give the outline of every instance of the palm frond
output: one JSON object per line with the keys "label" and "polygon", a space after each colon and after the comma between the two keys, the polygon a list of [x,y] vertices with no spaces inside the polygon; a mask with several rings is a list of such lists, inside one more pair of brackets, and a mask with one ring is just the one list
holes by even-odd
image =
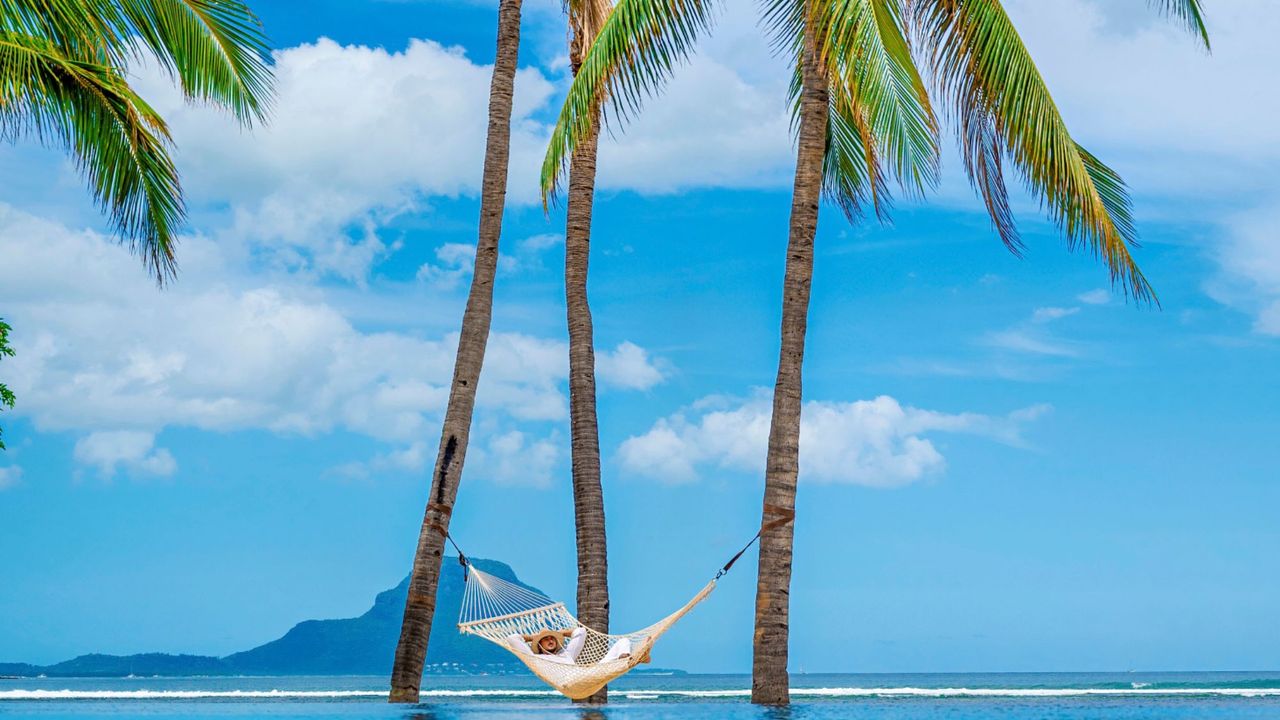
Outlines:
{"label": "palm frond", "polygon": [[828,200],[839,207],[850,222],[862,215],[865,207],[870,206],[879,220],[887,221],[891,198],[887,179],[868,118],[842,86],[837,85],[832,88],[828,117],[827,144],[823,160],[823,191]]}
{"label": "palm frond", "polygon": [[187,98],[227,108],[242,123],[265,120],[272,100],[272,72],[270,51],[261,23],[241,0],[118,0],[123,13],[137,34],[166,70],[176,76]]}
{"label": "palm frond", "polygon": [[924,83],[916,67],[903,33],[897,4],[889,0],[821,0],[813,3],[817,16],[815,26],[821,32],[819,50],[826,61],[831,82],[833,99],[846,98],[853,106],[848,115],[867,124],[874,148],[900,186],[910,195],[919,196],[936,185],[939,167],[938,127]]}
{"label": "palm frond", "polygon": [[819,0],[808,4],[785,0],[774,0],[765,10],[776,45],[787,45],[796,59],[789,92],[793,117],[797,117],[800,90],[799,55],[804,33],[814,27],[828,80],[830,102],[826,154],[824,158],[824,195],[852,220],[869,204],[878,218],[887,221],[891,197],[888,184],[893,179],[908,195],[919,196],[936,184],[939,166],[938,126],[924,85],[904,36],[898,9],[891,0]]}
{"label": "palm frond", "polygon": [[23,34],[45,38],[72,55],[101,54],[102,63],[122,68],[133,55],[132,34],[128,20],[115,0],[4,0],[3,9],[0,13],[0,31]]}
{"label": "palm frond", "polygon": [[46,38],[11,32],[0,32],[0,134],[9,138],[31,133],[44,142],[57,141],[71,151],[97,202],[112,219],[117,232],[162,284],[176,270],[174,251],[176,232],[185,215],[178,175],[166,147],[170,140],[165,122],[130,87],[119,71],[108,65],[99,64],[94,57],[73,57]]}
{"label": "palm frond", "polygon": [[991,115],[987,113],[976,112],[960,116],[958,132],[964,165],[971,184],[982,199],[998,235],[1009,251],[1020,257],[1025,247],[1020,237],[1010,204],[1007,186],[1004,177],[1003,149]]}
{"label": "palm frond", "polygon": [[1140,300],[1155,300],[1151,288],[1128,250],[1136,241],[1127,191],[1119,177],[1079,147],[1071,136],[1037,68],[998,0],[908,0],[909,21],[913,24],[913,38],[931,63],[934,79],[960,131],[962,144],[982,152],[967,151],[971,162],[965,163],[1007,245],[1017,248],[1016,235],[1008,235],[1011,225],[1002,177],[989,157],[997,145],[1022,173],[1032,193],[1042,199],[1048,213],[1064,233],[1069,249],[1084,245],[1107,265],[1113,282]]}
{"label": "palm frond", "polygon": [[1211,45],[1200,0],[1148,0],[1149,4],[1153,6],[1164,14],[1177,20],[1183,25],[1185,29],[1198,37],[1203,43],[1205,49],[1210,51]]}
{"label": "palm frond", "polygon": [[261,23],[242,0],[6,0],[0,16],[0,29],[45,38],[71,56],[101,55],[97,61],[120,69],[149,52],[164,70],[177,79],[187,99],[228,108],[241,123],[265,120],[272,98],[272,73],[270,52]]}
{"label": "palm frond", "polygon": [[619,0],[593,41],[573,81],[552,133],[542,168],[540,181],[544,207],[554,198],[578,143],[592,132],[601,107],[609,109],[622,120],[638,110],[644,98],[653,94],[671,75],[677,63],[687,59],[698,35],[710,26],[713,0]]}

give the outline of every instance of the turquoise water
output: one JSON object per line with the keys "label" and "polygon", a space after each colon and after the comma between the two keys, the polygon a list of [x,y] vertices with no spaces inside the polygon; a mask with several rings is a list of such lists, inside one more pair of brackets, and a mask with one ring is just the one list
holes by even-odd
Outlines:
{"label": "turquoise water", "polygon": [[577,708],[528,677],[428,677],[422,703],[416,706],[390,706],[385,702],[386,680],[378,677],[162,678],[92,679],[0,679],[0,717],[54,720],[78,718],[375,718],[391,720],[442,720],[481,718],[546,718],[582,720],[742,719],[779,720],[823,720],[841,718],[875,718],[879,720],[975,720],[989,718],[1042,718],[1046,720],[1151,720],[1280,718],[1280,673],[1041,673],[1019,674],[888,674],[794,675],[791,708],[761,709],[747,703],[749,677],[742,675],[630,676],[612,685],[611,704],[601,711]]}

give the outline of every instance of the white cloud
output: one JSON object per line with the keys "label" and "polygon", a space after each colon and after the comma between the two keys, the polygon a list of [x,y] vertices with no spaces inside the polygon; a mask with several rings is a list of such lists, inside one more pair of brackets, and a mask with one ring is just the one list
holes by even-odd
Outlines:
{"label": "white cloud", "polygon": [[513,430],[491,436],[487,444],[476,449],[473,455],[469,452],[467,471],[468,476],[485,478],[502,485],[522,485],[543,488],[551,486],[554,471],[560,459],[560,451],[555,434],[547,438],[530,440],[525,433],[518,430]]}
{"label": "white cloud", "polygon": [[1075,357],[1080,354],[1079,350],[1045,333],[1039,333],[1023,327],[1017,327],[989,333],[983,338],[983,344],[999,349],[1036,355],[1063,357]]}
{"label": "white cloud", "polygon": [[1193,37],[1149,7],[1133,7],[1120,18],[1121,4],[1103,0],[1063,0],[1047,3],[1037,0],[1015,0],[1006,4],[1076,137],[1106,159],[1114,159],[1139,192],[1159,191],[1229,199],[1239,188],[1258,189],[1257,178],[1245,170],[1268,166],[1273,174],[1280,159],[1280,139],[1274,131],[1273,119],[1280,111],[1280,94],[1257,90],[1270,85],[1267,69],[1280,66],[1280,47],[1273,40],[1280,31],[1280,15],[1268,0],[1243,0],[1205,4],[1214,51],[1205,54]]}
{"label": "white cloud", "polygon": [[[358,46],[343,46],[324,38],[276,53],[277,100],[270,123],[247,134],[214,110],[185,105],[166,80],[150,76],[147,95],[172,125],[185,182],[194,206],[228,204],[235,209],[226,241],[247,242],[270,251],[268,257],[286,268],[314,270],[359,282],[389,249],[378,233],[379,227],[398,214],[426,209],[425,199],[434,196],[453,197],[478,193],[483,158],[491,67],[472,63],[461,50],[415,39],[401,52]],[[512,131],[511,196],[515,202],[533,202],[546,128],[530,117],[546,105],[554,88],[539,70],[524,68],[518,73]]]}
{"label": "white cloud", "polygon": [[1112,298],[1112,292],[1106,289],[1100,288],[1082,293],[1077,296],[1077,300],[1082,303],[1089,305],[1104,305],[1109,303]]}
{"label": "white cloud", "polygon": [[[430,216],[430,198],[475,195],[479,186],[490,69],[436,43],[416,40],[401,52],[320,41],[278,52],[278,98],[272,123],[245,134],[217,112],[183,105],[169,83],[147,75],[147,96],[171,122],[190,199],[197,218],[225,221],[182,245],[184,273],[181,285],[160,295],[142,279],[136,260],[94,234],[76,232],[0,207],[0,300],[20,326],[22,355],[12,365],[27,413],[42,428],[155,432],[171,424],[216,430],[258,428],[307,434],[345,428],[405,446],[426,432],[445,399],[455,339],[360,330],[314,286],[266,283],[236,275],[240,265],[265,259],[290,272],[286,284],[323,272],[360,283],[397,245],[382,236],[387,221],[404,212]],[[1087,0],[1011,0],[1009,7],[1078,136],[1097,151],[1114,150],[1137,190],[1231,194],[1244,183],[1254,191],[1275,175],[1280,142],[1270,126],[1280,95],[1254,91],[1266,86],[1259,69],[1278,64],[1277,16],[1258,0],[1211,8],[1216,53],[1208,57],[1163,21],[1118,21],[1111,5]],[[692,61],[622,134],[602,141],[601,187],[663,192],[695,186],[786,187],[793,161],[785,102],[786,62],[771,53],[750,5],[736,2]],[[481,407],[525,422],[565,417],[563,342],[495,333],[480,392]],[[1271,272],[1268,223],[1274,228],[1274,210],[1242,217],[1221,256],[1226,280],[1214,296],[1255,313],[1259,332],[1280,333],[1280,271]],[[565,81],[527,67],[519,74],[513,126],[510,199],[533,204],[548,115]],[[643,390],[664,379],[662,364],[628,343],[600,356],[601,380],[617,387]],[[1080,351],[1028,323],[986,337],[987,344],[1026,354],[1069,356]],[[470,245],[445,246],[421,273],[427,282],[456,286],[466,279]],[[549,234],[514,243],[516,264],[562,240]],[[1094,290],[1078,299],[1092,305],[1105,291]],[[1180,164],[1175,173],[1152,157]],[[1189,146],[1213,159],[1190,157]],[[1184,102],[1189,87],[1201,101]],[[1222,168],[1219,175],[1187,169]]]}
{"label": "white cloud", "polygon": [[1034,323],[1046,323],[1076,314],[1080,311],[1080,307],[1041,307],[1033,311],[1031,321]]}
{"label": "white cloud", "polygon": [[[530,438],[529,434],[519,429],[486,433],[473,428],[472,441],[469,447],[465,471],[467,477],[481,478],[502,485],[545,488],[551,485],[562,455],[559,445],[559,436],[554,431],[546,438]],[[421,473],[435,460],[434,447],[421,440],[399,449],[376,455],[368,461],[347,463],[334,469],[337,474],[355,479],[365,479],[387,473]]]}
{"label": "white cloud", "polygon": [[564,236],[558,234],[548,233],[536,235],[526,238],[518,243],[518,247],[523,251],[530,252],[540,252],[564,243]]}
{"label": "white cloud", "polygon": [[82,464],[96,466],[104,477],[111,478],[119,467],[123,467],[132,474],[165,477],[172,475],[177,470],[177,463],[169,451],[163,448],[155,448],[155,437],[152,433],[140,431],[100,431],[91,433],[77,441],[74,451],[75,460]]}
{"label": "white cloud", "polygon": [[[430,212],[430,198],[478,195],[482,167],[491,66],[473,63],[460,48],[447,48],[430,40],[414,40],[402,51],[342,45],[325,38],[276,52],[277,98],[270,123],[244,133],[217,110],[186,105],[168,80],[156,71],[143,71],[143,92],[170,123],[192,207],[208,216],[232,208],[219,237],[285,269],[327,273],[361,284],[375,265],[395,249],[381,229],[399,214]],[[600,188],[666,192],[689,187],[782,187],[788,183],[793,162],[786,97],[787,69],[757,27],[755,9],[744,6],[726,14],[696,55],[624,130],[601,139]],[[513,112],[508,202],[519,205],[539,202],[538,176],[550,125],[569,80],[562,67],[520,69]]]}
{"label": "white cloud", "polygon": [[[1271,122],[1280,112],[1280,94],[1257,91],[1271,82],[1266,69],[1280,66],[1280,46],[1272,41],[1280,31],[1280,16],[1267,0],[1240,0],[1207,7],[1214,51],[1206,54],[1194,38],[1149,6],[1100,0],[1009,0],[1005,4],[1076,137],[1119,169],[1140,196],[1159,195],[1235,201],[1240,191],[1257,192],[1259,170],[1275,178],[1280,157],[1280,141]],[[647,100],[641,113],[616,140],[602,143],[600,170],[602,186],[661,192],[696,186],[737,187],[787,187],[794,160],[785,101],[788,78],[785,54],[773,53],[759,24],[758,7],[731,1],[710,36],[702,39],[693,62],[676,69],[675,77],[658,98]],[[978,212],[981,208],[962,180],[960,165],[949,154],[944,195]]]}
{"label": "white cloud", "polygon": [[1047,326],[1056,321],[1079,313],[1082,308],[1078,306],[1064,307],[1049,306],[1035,309],[1028,319],[1005,329],[987,333],[981,340],[981,344],[1002,350],[1025,354],[1058,357],[1077,357],[1082,353],[1078,344],[1068,342],[1055,336]]}
{"label": "white cloud", "polygon": [[[202,268],[166,291],[157,291],[125,249],[92,232],[75,232],[0,204],[0,299],[15,330],[16,357],[6,361],[6,381],[23,399],[17,413],[31,418],[39,430],[122,431],[151,434],[171,425],[217,431],[256,429],[306,435],[346,429],[401,446],[430,435],[447,399],[457,340],[456,332],[432,340],[405,333],[361,331],[312,288],[261,285],[227,272],[208,278],[223,263],[214,244],[194,237],[183,248]],[[557,421],[566,418],[567,348],[565,342],[514,333],[492,334],[477,399],[478,410],[519,421]],[[610,355],[617,370],[602,374],[602,383],[623,389],[648,387],[661,378],[642,348],[624,346]],[[84,446],[78,457],[105,469],[136,460],[142,470],[165,471],[161,453],[111,460],[99,438]],[[416,464],[411,454],[383,461],[399,468]]]}
{"label": "white cloud", "polygon": [[664,380],[664,373],[654,362],[646,350],[635,344],[625,340],[613,350],[599,352],[596,356],[596,370],[602,381],[621,388],[639,390],[650,389]]}
{"label": "white cloud", "polygon": [[360,461],[345,463],[334,469],[335,474],[354,479],[366,479],[372,476],[386,472],[403,473],[418,473],[424,470],[428,459],[427,444],[423,441],[416,441],[405,447],[376,455],[368,461]]}
{"label": "white cloud", "polygon": [[1217,254],[1222,273],[1209,284],[1209,293],[1220,301],[1250,313],[1255,316],[1254,331],[1265,335],[1280,336],[1280,233],[1276,230],[1280,225],[1280,202],[1274,202],[1247,213],[1239,214],[1227,220],[1227,231],[1217,248]]}
{"label": "white cloud", "polygon": [[[159,72],[143,73],[146,96],[171,122],[190,199],[199,216],[221,216],[215,236],[241,253],[288,269],[336,275],[359,284],[397,245],[383,236],[387,222],[406,212],[430,216],[430,198],[476,195],[481,174],[491,66],[474,63],[461,50],[418,39],[398,52],[321,40],[277,52],[277,102],[271,123],[246,134],[213,109],[187,106]],[[1280,114],[1280,95],[1255,91],[1267,84],[1260,68],[1280,64],[1280,48],[1273,42],[1280,20],[1262,0],[1247,0],[1210,9],[1215,54],[1199,52],[1193,40],[1155,15],[1123,14],[1099,0],[1013,0],[1008,6],[1078,137],[1121,169],[1141,196],[1157,192],[1234,200],[1259,186],[1258,176],[1276,176],[1280,145],[1268,119]],[[794,160],[786,99],[787,59],[771,49],[753,5],[734,1],[660,95],[646,100],[641,113],[602,138],[599,187],[661,193],[694,187],[788,187]],[[512,130],[509,202],[523,205],[537,202],[537,177],[549,125],[569,80],[558,60],[542,68],[524,67],[517,78]],[[980,210],[951,162],[942,199]],[[445,264],[441,277],[456,283],[457,269]]]}
{"label": "white cloud", "polygon": [[1067,363],[1097,357],[1101,354],[1095,344],[1068,336],[1054,327],[1059,321],[1109,302],[1110,294],[1107,290],[1093,290],[1075,297],[1082,305],[1038,307],[1022,319],[1003,327],[985,332],[974,339],[974,344],[986,350],[973,357],[941,359],[919,358],[900,358],[883,369],[889,372],[906,374],[960,377],[984,376],[1020,381],[1045,380]]}
{"label": "white cloud", "polygon": [[[652,193],[667,193],[694,187],[742,188],[783,187],[789,183],[794,164],[784,74],[754,84],[743,77],[747,69],[732,66],[710,53],[702,53],[680,69],[659,97],[647,100],[640,114],[620,128],[621,132],[601,142],[598,184],[604,189],[631,189]],[[753,64],[772,68],[777,64],[766,49],[765,54],[750,59]]]}
{"label": "white cloud", "polygon": [[[985,436],[1010,444],[1021,444],[1021,427],[1045,412],[1048,406],[1032,406],[1002,418],[972,413],[948,414],[904,406],[892,397],[881,396],[874,399],[851,402],[805,402],[801,426],[801,478],[813,481],[884,487],[902,486],[939,473],[945,468],[945,458],[925,435],[937,432],[965,433]],[[687,410],[659,420],[647,433],[627,439],[618,450],[622,462],[630,471],[668,482],[687,482],[697,479],[702,468],[763,472],[771,413],[771,396],[763,390],[745,401],[718,397],[705,398]]]}
{"label": "white cloud", "polygon": [[[356,278],[387,248],[372,226],[400,212],[423,209],[426,197],[474,195],[479,187],[491,66],[474,63],[459,49],[415,39],[402,51],[343,45],[324,39],[277,52],[277,102],[271,124],[243,134],[216,111],[185,106],[167,79],[148,73],[146,94],[171,122],[193,201],[237,206],[236,233],[299,250],[279,259]],[[1120,162],[1139,191],[1219,189],[1225,198],[1243,181],[1255,187],[1257,178],[1238,171],[1263,163],[1274,171],[1280,148],[1269,119],[1280,113],[1280,95],[1255,91],[1266,84],[1263,68],[1280,65],[1279,18],[1264,0],[1241,0],[1209,9],[1215,53],[1203,53],[1192,38],[1153,12],[1121,16],[1103,0],[1011,0],[1007,5],[1074,131],[1085,143]],[[734,1],[658,96],[645,100],[641,113],[602,139],[599,186],[663,193],[690,187],[787,187],[794,161],[786,97],[789,74],[785,55],[772,50],[754,5]],[[545,68],[522,68],[516,82],[509,198],[514,203],[537,202],[537,176],[549,126],[569,79],[556,62]],[[1188,161],[1216,175],[1186,172]]]}
{"label": "white cloud", "polygon": [[0,490],[4,490],[15,486],[20,482],[22,475],[22,467],[15,465],[0,467]]}
{"label": "white cloud", "polygon": [[416,273],[417,279],[442,289],[453,289],[465,278],[470,276],[475,260],[475,246],[471,244],[457,243],[445,243],[436,249],[437,263],[424,263]]}
{"label": "white cloud", "polygon": [[[416,279],[444,292],[455,289],[465,281],[469,281],[473,273],[475,260],[475,243],[445,243],[435,249],[436,262],[421,265],[416,274]],[[536,236],[528,241],[517,244],[514,252],[503,251],[498,257],[497,269],[500,274],[515,272],[526,266],[539,266],[538,252],[548,246],[543,244],[537,239],[545,236]]]}

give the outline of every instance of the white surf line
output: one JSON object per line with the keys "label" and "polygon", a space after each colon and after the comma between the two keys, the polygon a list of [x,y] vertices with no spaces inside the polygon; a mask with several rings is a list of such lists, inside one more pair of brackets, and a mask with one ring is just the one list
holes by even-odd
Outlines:
{"label": "white surf line", "polygon": [[[1126,696],[1193,696],[1280,697],[1280,688],[1058,688],[791,688],[790,696],[813,697],[1006,697],[1024,698],[1031,697]],[[617,690],[619,694],[636,699],[646,699],[667,696],[722,698],[750,696],[750,690]]]}
{"label": "white surf line", "polygon": [[859,696],[863,695],[941,697],[1062,697],[1085,696],[1157,696],[1212,695],[1251,697],[1258,696],[1280,696],[1280,688],[823,688],[807,689],[792,689],[791,694],[819,696]]}
{"label": "white surf line", "polygon": [[0,700],[57,700],[104,699],[108,700],[125,699],[193,699],[216,698],[269,699],[284,698],[308,698],[387,697],[388,693],[383,691],[337,690],[314,691],[246,690],[215,691],[195,690],[64,690],[0,690]]}
{"label": "white surf line", "polygon": [[[1183,696],[1280,697],[1280,688],[929,688],[899,687],[895,688],[792,688],[789,693],[794,697],[903,697],[948,698],[980,697],[1039,698],[1102,696],[1118,697]],[[363,690],[188,690],[75,690],[14,689],[0,691],[0,701],[43,700],[101,700],[294,699],[385,698],[388,692]],[[635,701],[677,697],[710,699],[748,697],[749,689],[685,690],[651,689],[614,690],[619,695]],[[505,698],[558,697],[558,693],[550,690],[494,689],[436,690],[421,691],[421,697],[446,698]]]}
{"label": "white surf line", "polygon": [[[17,690],[0,690],[0,700],[61,700],[99,699],[110,700],[145,699],[318,699],[341,698],[386,698],[389,694],[385,691],[347,690],[323,690],[315,691],[293,690],[149,690],[145,689],[135,690],[32,690],[21,689]],[[549,690],[526,690],[514,689],[498,690],[470,689],[466,690],[425,690],[420,693],[420,697],[514,697],[559,696],[557,692]]]}

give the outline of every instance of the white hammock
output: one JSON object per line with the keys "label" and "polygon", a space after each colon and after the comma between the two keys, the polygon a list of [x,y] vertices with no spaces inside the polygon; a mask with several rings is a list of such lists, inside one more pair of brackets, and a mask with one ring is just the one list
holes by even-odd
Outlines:
{"label": "white hammock", "polygon": [[[565,605],[537,592],[478,570],[472,564],[468,572],[458,625],[460,632],[478,636],[497,644],[512,653],[536,675],[564,695],[572,699],[582,699],[590,696],[640,663],[648,661],[649,652],[656,640],[714,589],[716,581],[712,580],[681,608],[654,624],[635,632],[618,635],[601,633],[583,625],[567,611]],[[573,630],[581,627],[585,632],[585,642],[573,662],[517,650],[507,641],[510,635],[531,635],[544,631]],[[614,648],[621,640],[630,644],[629,653],[617,658],[619,648]]]}

